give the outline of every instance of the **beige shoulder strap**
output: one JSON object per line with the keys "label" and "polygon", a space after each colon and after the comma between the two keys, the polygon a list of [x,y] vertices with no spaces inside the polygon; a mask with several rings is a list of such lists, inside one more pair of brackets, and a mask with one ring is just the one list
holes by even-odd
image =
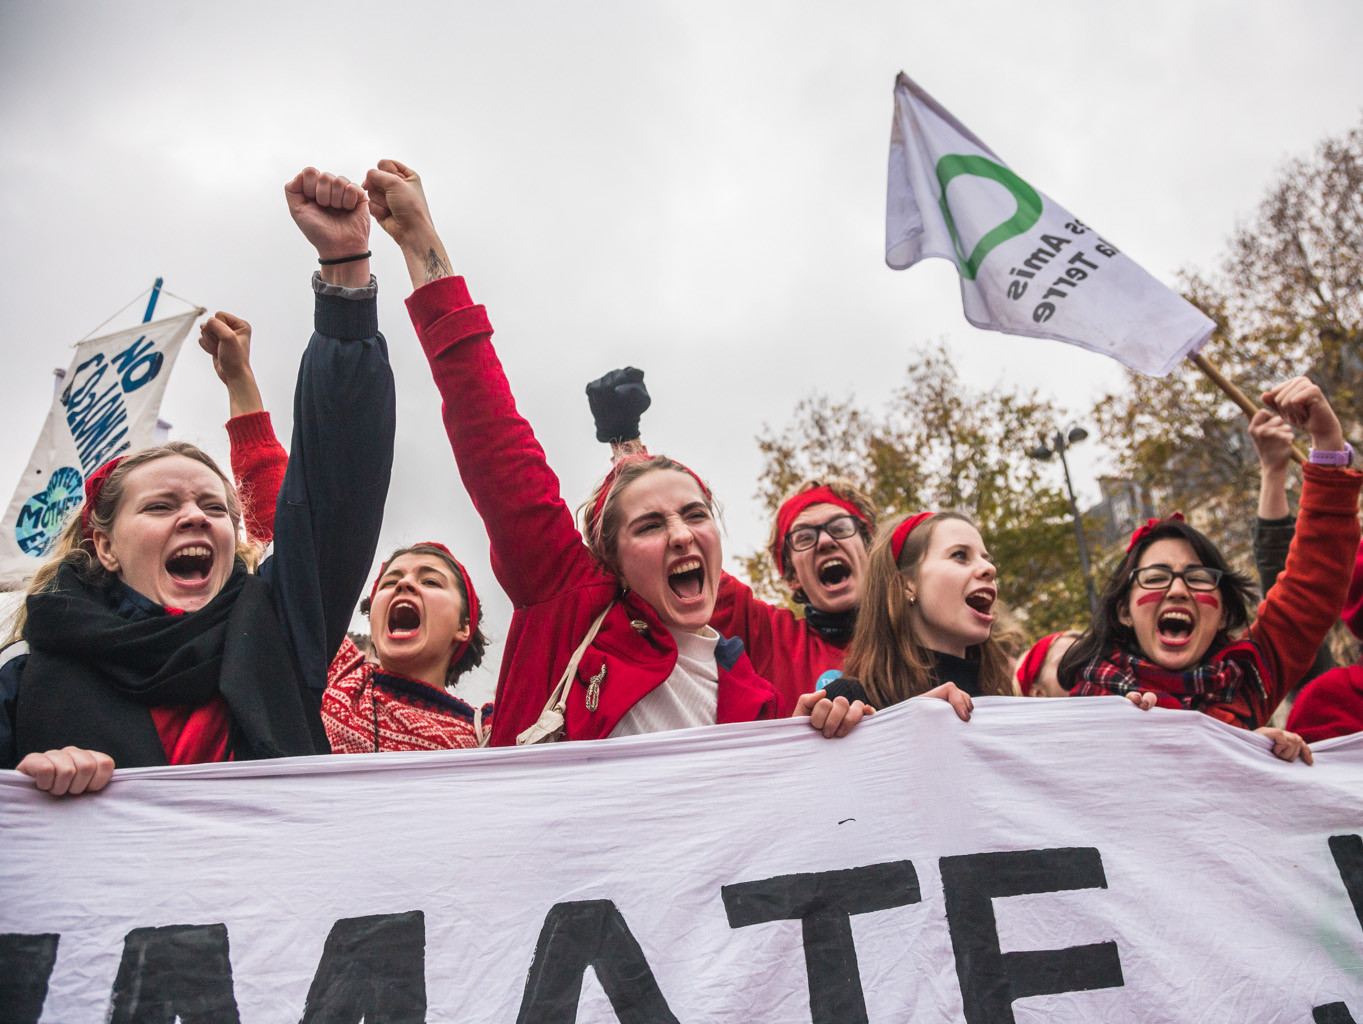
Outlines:
{"label": "beige shoulder strap", "polygon": [[527,745],[558,740],[563,732],[565,721],[566,698],[583,655],[597,635],[606,616],[616,602],[612,601],[597,617],[570,659],[559,682],[551,692],[539,719],[516,737],[517,745]]}

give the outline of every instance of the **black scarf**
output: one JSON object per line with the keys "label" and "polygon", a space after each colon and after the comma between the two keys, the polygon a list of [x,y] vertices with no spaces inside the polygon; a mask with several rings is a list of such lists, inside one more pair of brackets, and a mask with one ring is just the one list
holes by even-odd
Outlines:
{"label": "black scarf", "polygon": [[839,647],[844,646],[851,641],[856,621],[856,607],[840,612],[825,612],[810,604],[806,604],[804,610],[804,618],[809,627],[826,640]]}
{"label": "black scarf", "polygon": [[239,560],[222,590],[203,608],[193,613],[129,619],[117,587],[93,585],[68,564],[60,568],[53,589],[28,596],[25,634],[31,653],[23,671],[16,707],[17,755],[70,745],[107,752],[120,768],[168,763],[148,708],[178,705],[200,706],[220,692],[232,716],[228,750],[238,760],[328,752],[315,702],[303,693],[266,581],[248,574]]}

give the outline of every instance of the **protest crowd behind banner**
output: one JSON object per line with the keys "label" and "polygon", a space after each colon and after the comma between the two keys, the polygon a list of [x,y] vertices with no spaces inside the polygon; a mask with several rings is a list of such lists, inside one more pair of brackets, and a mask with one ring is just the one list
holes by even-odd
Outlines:
{"label": "protest crowd behind banner", "polygon": [[[290,217],[316,253],[313,333],[300,359],[288,448],[276,437],[250,365],[251,324],[225,311],[203,323],[199,340],[228,392],[231,476],[194,444],[147,445],[171,359],[200,311],[92,342],[78,353],[29,470],[44,488],[19,487],[0,545],[28,589],[0,656],[0,768],[0,933],[0,1024],[190,1022],[653,1021],[1096,1020],[1363,1020],[1363,733],[1363,664],[1334,667],[1305,689],[1284,729],[1279,705],[1304,681],[1337,622],[1363,637],[1363,564],[1356,455],[1328,395],[1296,367],[1244,407],[1265,479],[1255,530],[1276,531],[1252,581],[1180,512],[1156,516],[1132,531],[1078,629],[1029,642],[999,603],[1000,573],[981,526],[956,508],[882,508],[854,481],[833,471],[798,482],[776,508],[767,553],[788,600],[769,602],[724,570],[717,501],[701,471],[646,447],[639,419],[651,401],[638,368],[617,369],[586,386],[598,442],[611,444],[612,466],[574,515],[495,350],[492,321],[447,254],[416,170],[383,158],[360,181],[306,167],[283,189]],[[1154,375],[1196,356],[1214,324],[1090,227],[1025,181],[920,87],[900,74],[891,142],[885,260],[898,270],[935,255],[958,267],[966,318],[981,327],[1079,344]],[[477,582],[441,539],[376,550],[393,462],[397,395],[370,270],[372,224],[393,240],[412,280],[407,309],[437,390],[453,463],[488,533],[493,573],[515,611],[488,630]],[[473,707],[452,691],[500,643],[497,702]],[[1284,513],[1294,431],[1310,438],[1296,517]],[[371,632],[346,634],[358,606]]]}
{"label": "protest crowd behind banner", "polygon": [[145,1020],[152,1004],[188,1020],[673,1021],[1038,1020],[1309,1020],[1314,1007],[1358,1002],[1363,931],[1363,747],[1358,738],[1322,743],[1314,766],[1276,760],[1264,739],[1186,711],[1143,714],[1118,699],[1051,702],[983,699],[970,723],[959,722],[944,703],[915,701],[881,714],[846,743],[826,743],[798,723],[756,723],[611,741],[524,749],[307,759],[127,772],[105,798],[54,803],[15,777],[0,785],[0,827],[7,838],[0,912],[5,977],[48,984],[45,1020]]}

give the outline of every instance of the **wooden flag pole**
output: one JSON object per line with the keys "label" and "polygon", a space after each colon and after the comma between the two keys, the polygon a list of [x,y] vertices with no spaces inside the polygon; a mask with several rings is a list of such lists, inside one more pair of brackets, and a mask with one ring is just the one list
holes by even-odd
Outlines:
{"label": "wooden flag pole", "polygon": [[[1187,358],[1195,365],[1234,402],[1251,419],[1259,409],[1257,405],[1207,360],[1200,352]],[[1307,460],[1306,454],[1294,443],[1290,453],[1293,460],[1299,464],[1304,464]]]}

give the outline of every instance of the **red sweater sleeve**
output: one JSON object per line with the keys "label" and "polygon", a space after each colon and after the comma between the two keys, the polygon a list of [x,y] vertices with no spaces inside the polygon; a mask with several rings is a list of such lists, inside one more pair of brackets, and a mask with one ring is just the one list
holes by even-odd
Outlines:
{"label": "red sweater sleeve", "polygon": [[517,609],[536,604],[572,587],[601,582],[601,575],[574,525],[572,514],[560,495],[560,485],[527,421],[518,413],[503,369],[490,340],[492,330],[483,305],[473,305],[462,277],[447,277],[422,286],[406,302],[443,401],[442,416],[463,483],[486,527],[491,544],[491,564],[498,581]]}
{"label": "red sweater sleeve", "polygon": [[747,654],[757,673],[775,686],[780,699],[780,717],[788,716],[793,710],[800,695],[812,691],[817,677],[829,668],[840,667],[842,651],[813,634],[804,622],[787,609],[771,605],[757,598],[750,587],[728,573],[723,573],[710,625],[724,636],[735,636],[743,640]]}
{"label": "red sweater sleeve", "polygon": [[1248,634],[1261,648],[1272,677],[1266,681],[1268,700],[1260,707],[1257,695],[1246,694],[1226,711],[1252,719],[1251,729],[1263,725],[1289,690],[1312,663],[1319,646],[1342,609],[1350,581],[1350,568],[1360,540],[1358,509],[1363,473],[1308,464],[1303,467],[1304,480],[1297,525],[1284,569],[1258,609],[1257,617]]}
{"label": "red sweater sleeve", "polygon": [[287,453],[273,431],[269,412],[263,411],[232,417],[226,424],[231,447],[231,465],[242,507],[247,536],[252,540],[267,544],[272,540],[277,501],[288,461]]}

